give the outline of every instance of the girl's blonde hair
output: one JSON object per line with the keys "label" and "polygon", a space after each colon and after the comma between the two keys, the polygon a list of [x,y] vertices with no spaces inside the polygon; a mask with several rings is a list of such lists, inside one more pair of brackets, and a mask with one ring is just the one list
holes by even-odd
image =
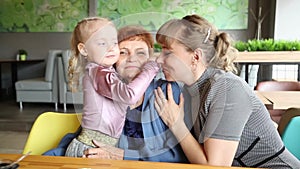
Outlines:
{"label": "girl's blonde hair", "polygon": [[78,22],[73,31],[71,39],[71,46],[72,54],[69,60],[68,74],[69,80],[69,85],[72,91],[76,91],[78,90],[79,82],[81,75],[83,74],[86,63],[87,62],[85,57],[81,55],[78,49],[78,44],[81,43],[85,43],[93,33],[97,31],[100,27],[102,27],[107,24],[112,24],[108,19],[99,17],[90,17],[84,19],[79,22]]}
{"label": "girl's blonde hair", "polygon": [[156,35],[156,39],[158,43],[162,44],[169,49],[173,42],[176,41],[184,46],[185,46],[186,50],[193,52],[198,48],[202,49],[206,62],[209,66],[222,69],[226,71],[237,73],[237,69],[233,62],[238,54],[237,50],[231,45],[231,40],[229,35],[225,32],[219,33],[216,27],[205,19],[197,15],[188,15],[180,19],[174,19],[167,22],[161,26]]}

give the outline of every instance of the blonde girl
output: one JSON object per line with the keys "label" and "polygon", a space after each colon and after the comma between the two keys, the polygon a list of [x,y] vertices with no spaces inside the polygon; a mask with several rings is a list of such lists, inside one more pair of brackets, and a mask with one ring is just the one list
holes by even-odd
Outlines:
{"label": "blonde girl", "polygon": [[118,61],[120,53],[118,45],[117,31],[114,25],[108,19],[96,17],[84,19],[78,23],[73,32],[71,40],[73,55],[70,59],[69,69],[70,87],[75,90],[78,86],[80,77],[83,71],[83,78],[82,82],[84,95],[83,113],[82,120],[82,131],[78,137],[73,140],[67,149],[66,156],[82,157],[83,151],[94,146],[93,139],[104,144],[116,146],[124,125],[126,110],[128,106],[136,103],[144,93],[150,83],[159,70],[158,64],[150,60],[143,65],[141,73],[137,75],[133,81],[127,84],[122,82],[112,65]]}

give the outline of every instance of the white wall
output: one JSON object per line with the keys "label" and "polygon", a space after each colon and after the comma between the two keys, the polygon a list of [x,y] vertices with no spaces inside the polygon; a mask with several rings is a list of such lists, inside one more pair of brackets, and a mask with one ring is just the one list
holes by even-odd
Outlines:
{"label": "white wall", "polygon": [[[286,40],[300,40],[300,18],[299,20],[300,12],[300,1],[298,0],[277,0],[276,5],[276,9],[275,18],[274,39],[279,40],[281,39]],[[297,75],[298,66],[296,65],[273,65],[272,78],[276,80],[280,80],[297,81]]]}
{"label": "white wall", "polygon": [[300,18],[299,20],[300,12],[300,1],[298,0],[277,0],[276,5],[275,24],[274,35],[274,39],[279,40],[279,39],[292,40],[300,40]]}

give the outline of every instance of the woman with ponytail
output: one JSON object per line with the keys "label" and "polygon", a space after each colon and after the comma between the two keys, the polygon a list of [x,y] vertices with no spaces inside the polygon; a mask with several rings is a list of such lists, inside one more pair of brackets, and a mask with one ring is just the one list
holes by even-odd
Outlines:
{"label": "woman with ponytail", "polygon": [[175,136],[180,144],[189,162],[208,165],[223,166],[240,166],[247,167],[278,168],[300,168],[300,163],[285,147],[271,119],[268,111],[264,105],[244,80],[235,75],[236,69],[233,62],[239,53],[231,45],[230,38],[227,33],[220,33],[213,25],[203,18],[197,15],[189,15],[179,19],[174,19],[167,22],[161,26],[157,33],[156,38],[157,42],[162,45],[162,52],[157,60],[164,72],[170,75],[174,79],[183,83],[183,92],[178,105],[173,100],[172,91],[172,87],[168,86],[167,96],[165,96],[159,87],[155,92],[156,97],[155,106],[160,116]]}

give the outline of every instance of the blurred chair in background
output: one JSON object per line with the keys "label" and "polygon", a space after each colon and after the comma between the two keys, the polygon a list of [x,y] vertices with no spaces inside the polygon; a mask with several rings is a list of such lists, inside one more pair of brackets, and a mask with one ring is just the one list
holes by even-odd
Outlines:
{"label": "blurred chair in background", "polygon": [[[264,82],[259,82],[256,87],[255,90],[260,91],[300,91],[300,83],[295,81],[262,81]],[[272,120],[278,124],[282,115],[286,110],[277,109],[275,110],[269,110]]]}
{"label": "blurred chair in background", "polygon": [[[72,92],[68,84],[68,68],[71,51],[69,50],[65,50],[62,52],[62,56],[58,58],[58,65],[59,93],[59,102],[64,105],[64,109],[65,113],[67,109],[66,104],[77,104],[82,105],[83,103],[83,95],[81,84],[79,87],[78,91],[76,92]],[[80,85],[81,83],[81,79],[80,81]]]}
{"label": "blurred chair in background", "polygon": [[256,87],[256,90],[261,91],[300,91],[300,83],[295,81],[261,81],[263,82],[259,82]]}
{"label": "blurred chair in background", "polygon": [[283,142],[286,148],[295,156],[300,160],[300,131],[299,133],[300,125],[300,116],[295,116],[294,118],[293,116],[286,126],[283,132],[281,137],[282,137]]}
{"label": "blurred chair in background", "polygon": [[[279,122],[278,127],[279,128],[277,128],[280,135],[282,136],[283,133],[286,127],[290,121],[293,117],[300,116],[300,108],[291,108],[287,109],[285,113],[282,116]],[[300,131],[300,128],[299,129]],[[300,145],[300,142],[299,143]]]}
{"label": "blurred chair in background", "polygon": [[38,102],[47,103],[55,103],[55,110],[57,110],[58,106],[58,85],[57,70],[57,66],[56,62],[58,53],[59,54],[61,54],[62,50],[49,50],[49,53],[46,61],[46,65],[45,76],[43,77],[31,79],[22,80],[18,81],[15,83],[16,93],[16,101],[19,102],[21,111],[23,108],[23,102],[35,102],[40,103]]}

